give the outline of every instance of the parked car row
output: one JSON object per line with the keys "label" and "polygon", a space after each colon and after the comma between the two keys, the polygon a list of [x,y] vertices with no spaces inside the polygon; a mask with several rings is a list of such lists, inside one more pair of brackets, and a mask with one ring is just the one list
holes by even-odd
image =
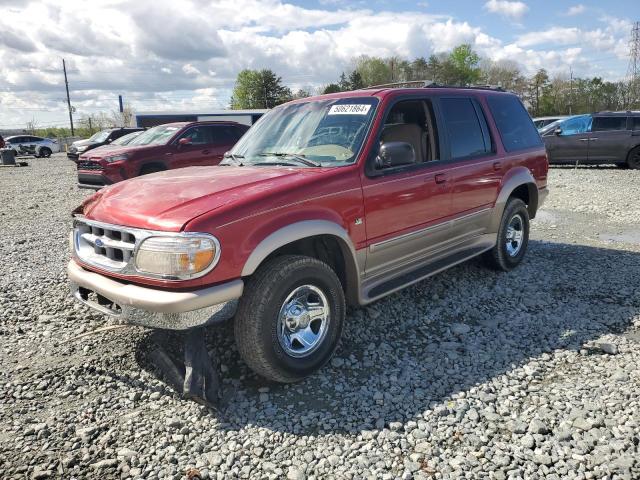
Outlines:
{"label": "parked car row", "polygon": [[125,127],[121,128],[117,128],[102,130],[94,134],[90,138],[73,142],[67,153],[67,157],[73,160],[78,160],[79,156],[85,152],[113,142],[114,141],[128,134],[144,130],[143,128],[133,127]]}

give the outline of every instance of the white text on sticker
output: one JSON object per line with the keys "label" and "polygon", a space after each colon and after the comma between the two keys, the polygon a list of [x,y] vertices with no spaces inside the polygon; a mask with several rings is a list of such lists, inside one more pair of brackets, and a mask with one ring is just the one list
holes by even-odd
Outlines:
{"label": "white text on sticker", "polygon": [[369,112],[371,105],[367,104],[339,104],[335,105],[331,105],[328,115],[365,115]]}

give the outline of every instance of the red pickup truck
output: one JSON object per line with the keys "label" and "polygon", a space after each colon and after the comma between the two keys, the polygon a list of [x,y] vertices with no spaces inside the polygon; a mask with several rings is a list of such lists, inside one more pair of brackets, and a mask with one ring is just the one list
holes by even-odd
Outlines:
{"label": "red pickup truck", "polygon": [[78,187],[95,189],[127,179],[160,171],[191,166],[216,165],[222,160],[223,154],[233,146],[249,127],[235,122],[181,122],[156,126],[143,132],[123,147],[91,150],[85,154],[81,155],[77,161]]}
{"label": "red pickup truck", "polygon": [[80,302],[130,323],[176,330],[191,329],[235,316],[235,335],[240,354],[252,369],[266,378],[281,382],[297,381],[324,365],[335,351],[345,320],[345,304],[364,305],[480,254],[491,268],[507,271],[519,265],[526,253],[530,223],[546,196],[548,163],[543,143],[519,98],[512,94],[484,88],[424,88],[376,88],[301,99],[280,106],[265,114],[229,153],[220,166],[187,168],[153,174],[112,185],[92,195],[76,210],[72,238],[73,258],[67,267],[73,293]]}

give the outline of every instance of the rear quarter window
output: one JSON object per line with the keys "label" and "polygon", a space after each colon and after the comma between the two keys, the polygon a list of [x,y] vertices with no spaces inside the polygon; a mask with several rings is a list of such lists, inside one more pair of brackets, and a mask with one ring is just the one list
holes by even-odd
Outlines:
{"label": "rear quarter window", "polygon": [[593,117],[592,131],[608,131],[625,130],[627,122],[627,116],[620,116],[604,117]]}
{"label": "rear quarter window", "polygon": [[485,154],[491,151],[491,147],[490,142],[485,141],[481,121],[484,122],[484,118],[480,119],[470,98],[462,97],[458,98],[442,98],[440,101],[443,116],[450,143],[451,155],[453,159],[472,157]]}
{"label": "rear quarter window", "polygon": [[516,151],[536,147],[541,147],[543,144],[539,134],[526,110],[519,99],[513,95],[501,94],[503,95],[489,95],[487,98],[488,105],[497,127],[505,149],[508,152]]}

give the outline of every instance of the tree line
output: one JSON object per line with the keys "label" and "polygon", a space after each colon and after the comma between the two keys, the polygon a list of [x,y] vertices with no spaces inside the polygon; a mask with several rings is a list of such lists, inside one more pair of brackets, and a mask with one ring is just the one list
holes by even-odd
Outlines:
{"label": "tree line", "polygon": [[283,83],[282,78],[270,70],[243,70],[238,75],[231,100],[231,109],[270,108],[290,100],[315,94],[348,91],[381,84],[426,80],[442,85],[460,86],[481,85],[498,86],[515,93],[521,98],[533,116],[586,113],[604,110],[640,109],[640,98],[632,94],[634,90],[626,81],[608,81],[599,77],[570,79],[567,75],[559,74],[551,76],[544,68],[527,77],[516,62],[506,60],[495,61],[482,57],[468,44],[461,44],[447,53],[433,54],[427,58],[421,57],[410,60],[397,57],[381,57],[361,56],[353,60],[349,69],[341,74],[337,80],[313,91],[299,90],[294,93]]}

